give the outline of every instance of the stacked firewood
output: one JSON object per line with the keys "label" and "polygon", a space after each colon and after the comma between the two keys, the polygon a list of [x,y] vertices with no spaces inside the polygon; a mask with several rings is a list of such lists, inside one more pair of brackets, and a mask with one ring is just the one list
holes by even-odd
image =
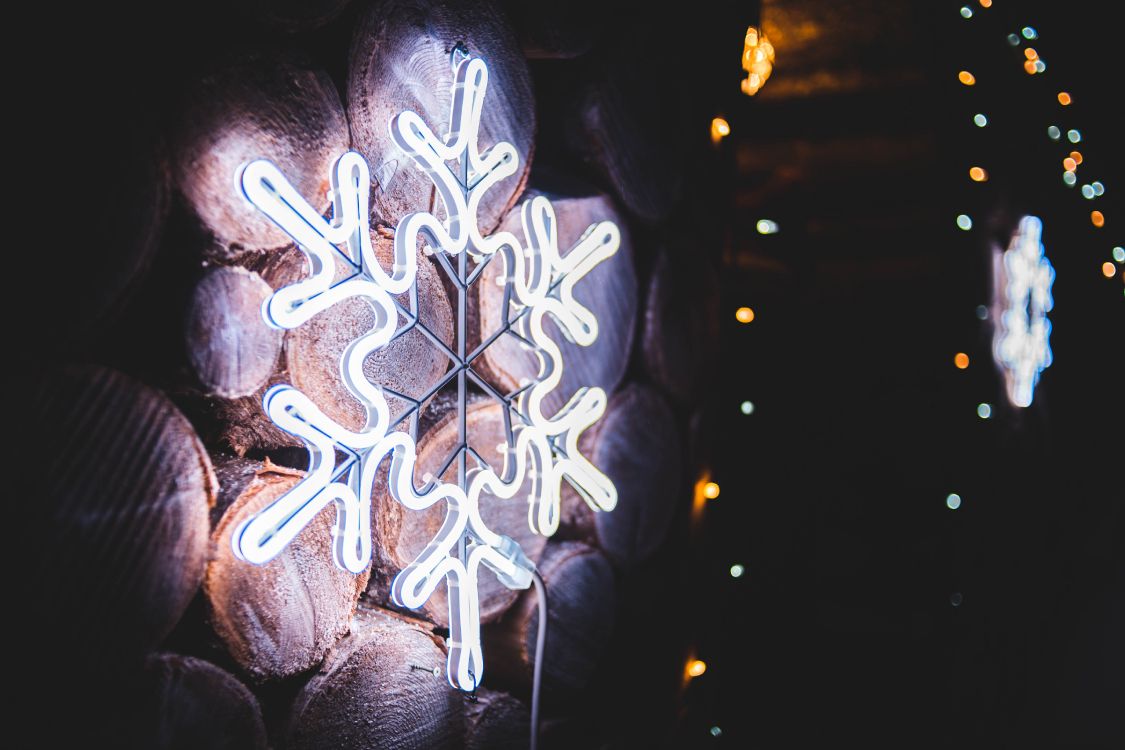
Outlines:
{"label": "stacked firewood", "polygon": [[[433,184],[391,141],[387,122],[401,110],[414,110],[439,134],[447,128],[454,47],[486,59],[491,74],[481,127],[481,150],[505,140],[517,148],[522,168],[490,190],[478,209],[482,231],[518,230],[520,203],[535,195],[550,197],[557,215],[560,250],[569,249],[593,223],[611,219],[623,229],[620,249],[577,284],[574,296],[598,316],[600,336],[590,348],[574,345],[548,324],[563,351],[564,377],[544,407],[551,414],[584,385],[610,393],[606,414],[580,438],[582,453],[613,480],[620,495],[616,511],[598,514],[566,486],[561,531],[549,540],[528,530],[526,502],[484,496],[481,513],[492,529],[517,539],[545,579],[550,605],[544,665],[545,713],[564,724],[606,657],[619,605],[630,576],[664,545],[675,515],[689,504],[694,471],[690,433],[715,345],[717,281],[702,250],[668,220],[683,186],[642,125],[645,107],[632,107],[611,61],[589,60],[596,46],[589,30],[564,13],[551,22],[524,8],[455,0],[258,3],[262,34],[278,42],[230,52],[177,90],[178,114],[140,167],[115,176],[134,225],[102,259],[119,283],[99,285],[84,307],[113,357],[88,349],[87,364],[53,362],[32,386],[30,409],[51,450],[40,488],[45,575],[66,571],[67,596],[46,595],[41,614],[66,621],[59,631],[92,669],[126,676],[139,695],[124,722],[141,745],[157,747],[525,747],[538,615],[534,591],[513,592],[485,573],[480,590],[487,674],[473,701],[450,688],[444,677],[448,610],[443,585],[419,612],[393,606],[389,581],[429,543],[445,510],[407,511],[377,481],[373,501],[374,561],[358,576],[332,564],[334,510],[328,507],[273,561],[259,567],[236,559],[230,546],[233,529],[300,482],[306,463],[301,441],[275,427],[261,409],[263,393],[278,382],[294,384],[340,425],[361,430],[364,412],[339,378],[340,354],[374,321],[371,309],[357,298],[336,305],[299,328],[279,332],[262,320],[262,303],[273,291],[310,273],[304,255],[236,190],[235,173],[255,157],[272,160],[314,207],[327,213],[330,166],[348,148],[360,152],[372,167],[371,237],[379,257],[389,259],[393,228],[404,214],[435,207]],[[371,382],[420,399],[449,371],[451,361],[416,329],[367,358],[363,370]],[[572,161],[537,162],[537,115],[555,92],[537,89],[529,60],[574,67],[574,114],[562,126]],[[435,259],[418,251],[417,317],[449,347],[457,340],[456,289]],[[417,484],[437,473],[458,436],[455,402],[439,394],[423,403],[419,417]],[[510,392],[538,375],[538,358],[513,339],[502,335],[473,367],[497,391]],[[469,291],[467,337],[477,343],[503,323],[501,264],[493,263]],[[467,415],[469,442],[486,461],[502,463],[503,406],[474,390]],[[121,340],[145,317],[174,309],[181,346],[117,355],[144,342]],[[350,40],[345,66],[320,54],[325,33]],[[190,273],[145,273],[161,263]],[[392,400],[392,416],[407,406]]]}

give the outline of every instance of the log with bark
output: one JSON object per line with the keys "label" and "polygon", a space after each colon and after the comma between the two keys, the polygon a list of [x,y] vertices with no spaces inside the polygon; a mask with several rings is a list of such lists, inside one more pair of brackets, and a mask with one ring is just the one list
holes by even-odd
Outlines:
{"label": "log with bark", "polygon": [[489,1],[449,0],[388,0],[371,4],[358,21],[349,55],[348,90],[348,115],[356,148],[368,160],[372,171],[372,216],[377,223],[393,228],[404,215],[416,211],[440,210],[432,182],[392,141],[388,125],[402,110],[416,111],[439,137],[448,133],[453,73],[451,54],[458,45],[472,56],[484,58],[490,72],[480,127],[479,152],[484,153],[499,141],[514,145],[521,165],[517,172],[495,184],[481,200],[477,218],[482,233],[492,232],[522,192],[531,162],[536,126],[534,98],[527,66],[510,25],[499,8]]}
{"label": "log with bark", "polygon": [[28,507],[37,537],[31,569],[38,601],[34,606],[46,630],[56,634],[70,656],[68,663],[121,667],[156,646],[180,619],[202,581],[208,548],[208,508],[216,501],[217,485],[207,452],[187,419],[162,393],[119,372],[98,366],[67,366],[40,377],[30,393],[29,443],[39,451],[30,466],[20,467],[37,481],[32,496],[18,500]]}
{"label": "log with bark", "polygon": [[[608,559],[596,549],[577,541],[549,543],[538,566],[546,586],[548,601],[548,625],[542,677],[544,690],[559,696],[572,695],[586,686],[608,642],[615,619],[616,598],[614,575]],[[484,630],[484,649],[489,674],[525,694],[530,688],[535,658],[538,621],[538,604],[535,590],[528,590],[500,622]]]}
{"label": "log with bark", "polygon": [[148,658],[137,696],[131,708],[132,720],[129,724],[130,740],[125,746],[158,750],[196,750],[200,748],[212,748],[216,750],[264,750],[267,746],[266,732],[258,702],[254,695],[230,673],[202,659],[160,652]]}
{"label": "log with bark", "polygon": [[239,267],[218,267],[209,270],[196,286],[191,300],[185,333],[188,355],[196,375],[207,393],[227,399],[248,396],[261,389],[275,368],[281,348],[281,331],[267,325],[261,315],[261,305],[273,291],[258,274]]}
{"label": "log with bark", "polygon": [[424,623],[384,611],[361,608],[352,623],[351,634],[336,647],[295,699],[286,733],[285,747],[295,750],[324,750],[340,748],[371,748],[405,750],[440,750],[463,747],[463,697],[451,687],[444,676],[446,656],[441,637],[435,636]]}
{"label": "log with bark", "polygon": [[338,92],[328,74],[293,58],[254,53],[222,67],[198,80],[185,96],[179,125],[173,139],[173,169],[180,192],[212,239],[205,251],[210,258],[228,263],[246,254],[284,247],[292,240],[246,200],[238,183],[239,170],[247,163],[261,157],[274,163],[305,199],[320,212],[328,210],[330,168],[350,144],[348,125]]}
{"label": "log with bark", "polygon": [[231,535],[236,526],[294,487],[304,473],[266,463],[234,458],[216,462],[221,491],[213,517],[212,550],[204,584],[210,623],[236,663],[255,681],[287,677],[308,670],[321,661],[332,646],[347,633],[359,596],[367,584],[369,571],[356,575],[333,564],[334,505],[323,509],[277,557],[263,565],[254,565],[234,557]]}
{"label": "log with bark", "polygon": [[[409,511],[390,495],[381,475],[373,494],[373,523],[375,567],[368,593],[377,602],[388,604],[390,584],[396,574],[413,561],[432,539],[441,526],[446,514],[445,503],[438,503],[424,511]],[[415,484],[420,486],[431,476],[437,476],[447,458],[459,444],[456,398],[443,394],[429,408],[418,442]],[[505,501],[485,492],[480,499],[480,515],[491,530],[515,539],[532,561],[538,560],[547,540],[529,530],[527,497],[530,481],[513,497]],[[498,448],[506,443],[506,432],[501,404],[477,396],[467,408],[466,427],[468,444],[501,475],[503,468],[503,458]],[[480,577],[478,585],[481,622],[490,622],[499,618],[516,600],[519,593],[508,588],[486,570]],[[441,626],[448,626],[448,603],[445,586],[438,587],[419,613]],[[440,476],[444,481],[457,483],[457,466],[455,460]],[[475,459],[467,457],[467,468],[476,467]]]}
{"label": "log with bark", "polygon": [[[598,386],[611,393],[623,376],[629,361],[637,313],[637,282],[631,242],[626,223],[608,196],[583,183],[554,175],[537,175],[535,185],[524,194],[525,200],[542,195],[551,200],[556,215],[559,249],[564,257],[590,226],[602,221],[614,221],[621,230],[621,243],[616,253],[593,268],[574,288],[574,298],[598,317],[598,339],[587,348],[568,341],[550,315],[544,326],[546,333],[559,346],[562,356],[562,375],[559,384],[544,400],[544,414],[552,415],[563,406],[579,388]],[[480,369],[490,382],[504,392],[511,392],[539,375],[539,357],[514,336],[506,333],[496,338],[483,354]],[[476,285],[476,311],[479,327],[479,340],[487,340],[504,325],[504,289],[497,283],[505,272],[503,259],[495,257],[485,269]],[[512,210],[501,227],[523,239],[520,217],[521,210]],[[508,318],[517,313],[512,304]]]}
{"label": "log with bark", "polygon": [[688,499],[683,486],[681,443],[674,415],[661,395],[649,386],[631,384],[611,396],[605,415],[582,435],[579,443],[582,454],[614,482],[618,493],[618,504],[612,512],[596,512],[565,482],[560,534],[585,540],[598,546],[616,564],[628,568],[647,559],[662,545],[679,499]]}
{"label": "log with bark", "polygon": [[[313,317],[308,323],[285,332],[283,352],[264,385],[251,396],[217,402],[215,413],[222,426],[222,438],[239,456],[254,448],[265,449],[303,445],[297,438],[275,427],[261,407],[264,390],[278,383],[290,383],[306,394],[330,417],[350,430],[362,430],[367,412],[345,387],[339,371],[341,355],[349,344],[370,329],[375,316],[368,302],[352,297]],[[424,395],[449,368],[449,358],[418,329],[413,329],[366,358],[363,371],[372,382],[416,399]],[[417,319],[448,347],[454,340],[452,307],[440,277],[444,273],[419,251],[417,259]],[[305,277],[309,268],[302,252],[293,247],[257,258],[251,265],[274,290]],[[261,325],[261,313],[250,305],[238,305],[240,328],[251,329]],[[371,235],[377,258],[388,268],[391,258],[391,241],[375,232]],[[387,394],[392,419],[407,411],[409,402]],[[222,339],[223,352],[213,356],[233,360],[238,356],[228,339]],[[408,293],[396,298],[405,310],[411,310]],[[400,326],[407,321],[400,313]]]}
{"label": "log with bark", "polygon": [[657,384],[680,402],[690,403],[698,399],[712,373],[717,354],[719,282],[713,266],[696,252],[672,253],[666,250],[658,256],[649,284],[644,316],[643,351],[647,370]]}

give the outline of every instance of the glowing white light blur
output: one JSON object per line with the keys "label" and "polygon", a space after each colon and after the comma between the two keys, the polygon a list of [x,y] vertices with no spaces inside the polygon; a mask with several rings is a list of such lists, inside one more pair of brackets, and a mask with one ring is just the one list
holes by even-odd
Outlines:
{"label": "glowing white light blur", "polygon": [[967,6],[962,6],[960,9],[960,14],[963,18],[968,19],[972,17],[973,13],[972,9]]}
{"label": "glowing white light blur", "polygon": [[1073,187],[1076,183],[1076,176],[1075,172],[1069,170],[1065,170],[1063,176],[1063,180],[1066,185]]}
{"label": "glowing white light blur", "polygon": [[1039,37],[1035,29],[1029,26],[1026,26],[1021,29],[1021,33],[1024,38],[1028,40],[1033,40]]}
{"label": "glowing white light blur", "polygon": [[736,578],[740,578],[744,574],[745,570],[744,566],[740,564],[735,564],[730,567],[730,573],[731,577]]}
{"label": "glowing white light blur", "polygon": [[988,125],[988,120],[986,116],[982,113],[976,113],[973,118],[973,123],[982,128]]}
{"label": "glowing white light blur", "polygon": [[989,315],[988,308],[984,305],[978,305],[975,310],[976,317],[982,321],[988,319]]}
{"label": "glowing white light blur", "polygon": [[779,232],[779,225],[774,221],[767,219],[762,219],[757,222],[756,227],[757,231],[761,234],[773,234]]}
{"label": "glowing white light blur", "polygon": [[1059,140],[1061,136],[1061,132],[1059,128],[1054,125],[1050,125],[1047,130],[1049,138],[1053,140]]}
{"label": "glowing white light blur", "polygon": [[955,510],[959,508],[961,504],[961,498],[958,494],[954,493],[950,493],[946,499],[946,504],[949,509]]}
{"label": "glowing white light blur", "polygon": [[1090,184],[1085,184],[1081,186],[1081,193],[1084,198],[1091,200],[1095,198],[1096,194],[1094,189]]}
{"label": "glowing white light blur", "polygon": [[1080,133],[1081,132],[1075,129],[1071,129],[1067,131],[1067,139],[1072,143],[1076,143],[1080,142],[1082,138]]}
{"label": "glowing white light blur", "polygon": [[992,411],[991,405],[987,403],[979,403],[976,410],[978,416],[982,419],[988,419],[991,417]]}
{"label": "glowing white light blur", "polygon": [[741,413],[745,415],[749,415],[753,413],[755,409],[754,404],[750,401],[747,400],[742,402],[740,406]]}
{"label": "glowing white light blur", "polygon": [[1051,292],[1055,272],[1045,256],[1041,240],[1042,222],[1034,216],[1025,216],[1020,222],[1008,248],[1003,254],[1000,266],[1003,311],[994,333],[993,354],[1004,373],[1009,400],[1016,406],[1025,407],[1030,405],[1041,372],[1052,363],[1052,355],[1049,343],[1051,325],[1046,314],[1054,307]]}
{"label": "glowing white light blur", "polygon": [[971,229],[973,225],[972,219],[967,215],[961,214],[956,217],[956,223],[959,228],[965,231],[967,231]]}
{"label": "glowing white light blur", "polygon": [[1119,263],[1125,262],[1125,248],[1119,246],[1115,246],[1112,251],[1112,256],[1115,261]]}

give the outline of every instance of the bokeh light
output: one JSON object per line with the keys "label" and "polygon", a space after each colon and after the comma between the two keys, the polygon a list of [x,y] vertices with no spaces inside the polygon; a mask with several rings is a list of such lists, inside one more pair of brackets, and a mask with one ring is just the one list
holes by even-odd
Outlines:
{"label": "bokeh light", "polygon": [[954,363],[957,368],[962,370],[968,368],[969,364],[969,358],[967,354],[963,352],[959,352],[955,354]]}
{"label": "bokeh light", "polygon": [[755,319],[755,312],[749,307],[744,306],[737,309],[735,316],[737,321],[744,324],[747,324],[751,322]]}

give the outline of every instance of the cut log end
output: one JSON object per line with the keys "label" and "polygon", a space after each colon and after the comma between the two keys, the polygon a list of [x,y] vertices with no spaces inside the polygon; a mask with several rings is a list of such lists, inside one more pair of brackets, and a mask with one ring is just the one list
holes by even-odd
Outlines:
{"label": "cut log end", "polygon": [[251,474],[247,461],[238,462],[232,469],[221,467],[220,474],[235,487],[224,494],[236,494],[212,534],[213,549],[204,584],[212,626],[238,665],[255,680],[284,678],[307,670],[320,662],[331,647],[346,634],[360,593],[366,585],[369,570],[357,575],[337,567],[333,562],[334,507],[324,508],[276,558],[263,565],[254,565],[236,558],[231,547],[231,534],[238,525],[294,487],[304,474],[268,464],[261,465]]}
{"label": "cut log end", "polygon": [[32,443],[44,450],[42,465],[31,470],[39,482],[32,513],[40,560],[33,567],[42,601],[34,608],[46,627],[68,645],[73,664],[116,665],[132,661],[157,644],[179,620],[199,586],[207,557],[208,509],[215,501],[217,487],[208,455],[188,421],[163,394],[120,373],[101,367],[83,366],[60,369],[39,380],[31,400]]}
{"label": "cut log end", "polygon": [[477,692],[476,702],[470,701],[465,702],[466,750],[527,750],[530,738],[530,712],[527,705],[507,693],[479,688]]}
{"label": "cut log end", "polygon": [[207,393],[227,399],[252,395],[264,385],[275,368],[281,347],[281,331],[270,327],[263,320],[261,306],[271,293],[271,289],[257,274],[238,267],[217,267],[206,273],[195,288],[188,313],[185,335],[189,358],[197,376]]}
{"label": "cut log end", "polygon": [[[544,413],[551,416],[564,406],[579,388],[600,387],[611,393],[623,377],[628,364],[637,316],[637,282],[631,243],[625,222],[609,197],[585,185],[567,186],[566,192],[534,188],[524,195],[526,200],[541,195],[551,199],[555,211],[560,252],[564,257],[590,226],[602,221],[614,221],[621,230],[621,243],[615,254],[592,269],[574,287],[574,298],[595,315],[598,322],[598,337],[590,347],[570,342],[549,316],[543,330],[560,347],[562,376],[558,385],[544,400]],[[482,369],[492,384],[504,392],[512,392],[525,382],[539,378],[540,358],[512,334],[501,334],[484,352]],[[486,340],[504,326],[504,288],[496,282],[506,273],[503,258],[496,258],[486,267],[475,289],[481,340]],[[520,210],[510,212],[501,228],[523,238]]]}
{"label": "cut log end", "polygon": [[245,198],[237,181],[242,166],[257,159],[270,159],[317,211],[327,211],[330,168],[350,144],[348,127],[340,98],[328,74],[289,59],[260,55],[249,56],[199,80],[187,96],[176,137],[173,166],[180,192],[214,240],[207,252],[218,261],[229,262],[244,254],[283,247],[292,240]]}
{"label": "cut log end", "polygon": [[[409,511],[390,495],[382,477],[377,481],[373,497],[375,518],[373,522],[378,572],[373,576],[369,594],[377,601],[386,603],[392,578],[417,557],[440,529],[446,513],[445,503],[441,502],[424,511]],[[423,484],[427,475],[435,476],[458,443],[458,426],[455,399],[441,399],[431,406],[426,419],[434,423],[419,436],[417,465],[414,479],[417,486]],[[546,539],[532,532],[527,524],[529,482],[510,499],[502,500],[485,492],[480,499],[481,518],[490,529],[515,539],[532,561],[537,560],[546,545]],[[498,448],[507,442],[501,405],[482,398],[469,404],[466,422],[468,444],[500,474],[503,470],[503,458]],[[497,620],[516,600],[517,593],[500,583],[494,575],[486,572],[478,580],[481,622]],[[421,610],[421,614],[442,626],[448,626],[448,602],[445,585],[438,587]],[[457,483],[457,467],[454,461],[441,476],[444,481]],[[468,457],[469,468],[475,467],[475,461]]]}
{"label": "cut log end", "polygon": [[462,696],[450,687],[444,676],[445,654],[439,640],[421,623],[386,612],[363,609],[357,613],[349,635],[332,652],[296,698],[291,714],[285,746],[294,750],[324,750],[340,748],[405,748],[409,750],[442,750],[462,747],[463,731]]}
{"label": "cut log end", "polygon": [[717,349],[719,283],[714,270],[705,259],[700,259],[690,252],[677,255],[664,251],[658,256],[649,286],[644,319],[643,349],[646,366],[654,381],[678,401],[690,403],[697,400],[711,371]]}
{"label": "cut log end", "polygon": [[162,653],[148,657],[140,691],[134,708],[139,708],[128,725],[136,740],[126,746],[159,750],[194,750],[198,748],[213,748],[217,750],[264,750],[267,746],[266,733],[258,702],[251,692],[231,674],[205,661],[193,657]]}
{"label": "cut log end", "polygon": [[[548,631],[543,666],[543,688],[558,695],[572,695],[586,686],[609,640],[615,617],[615,585],[613,572],[608,560],[597,550],[576,540],[549,544],[538,567],[548,595]],[[538,604],[534,589],[523,594],[505,618],[485,631],[485,651],[489,672],[522,692],[530,688],[535,659],[538,622]]]}
{"label": "cut log end", "polygon": [[477,217],[482,232],[489,233],[499,224],[522,190],[532,158],[535,129],[535,105],[528,68],[513,33],[499,9],[489,2],[393,0],[372,5],[359,20],[349,56],[348,113],[356,148],[368,159],[377,188],[372,193],[372,214],[380,222],[392,227],[409,212],[434,210],[434,188],[429,178],[394,144],[387,126],[402,110],[417,112],[436,134],[448,132],[453,74],[449,55],[458,44],[488,62],[489,80],[480,126],[479,149],[482,153],[501,141],[514,145],[522,168],[499,182],[481,200]]}
{"label": "cut log end", "polygon": [[565,527],[561,533],[590,541],[602,549],[613,562],[624,567],[630,567],[651,557],[666,537],[682,487],[682,461],[680,440],[673,413],[659,393],[647,386],[631,384],[612,396],[602,419],[580,438],[580,448],[583,454],[612,480],[618,491],[618,504],[612,512],[595,512],[569,486],[564,485],[562,521]]}

